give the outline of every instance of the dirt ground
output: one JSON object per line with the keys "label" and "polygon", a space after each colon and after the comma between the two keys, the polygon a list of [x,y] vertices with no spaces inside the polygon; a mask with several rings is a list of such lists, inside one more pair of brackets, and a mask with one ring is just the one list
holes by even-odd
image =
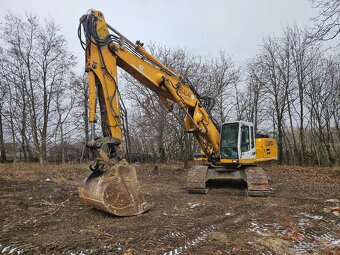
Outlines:
{"label": "dirt ground", "polygon": [[77,184],[90,173],[86,165],[69,164],[65,165],[7,164],[0,166],[0,253],[5,254],[163,254],[171,255],[180,254],[261,254],[265,255],[282,254],[340,254],[340,224],[339,211],[340,189],[340,168],[295,167],[287,166],[266,166],[273,192],[268,198],[251,198],[246,196],[244,183],[209,183],[216,188],[211,188],[207,195],[195,195],[187,193],[185,187],[187,171],[178,165],[159,165],[159,174],[154,173],[152,165],[137,165],[139,179],[147,201],[155,204],[151,211],[136,217],[115,217],[82,204],[78,197]]}

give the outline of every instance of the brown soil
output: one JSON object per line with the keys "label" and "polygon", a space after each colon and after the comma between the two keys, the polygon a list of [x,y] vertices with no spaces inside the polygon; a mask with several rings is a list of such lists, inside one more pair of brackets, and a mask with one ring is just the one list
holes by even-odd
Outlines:
{"label": "brown soil", "polygon": [[246,196],[244,191],[245,185],[241,183],[209,183],[214,186],[207,195],[195,195],[187,193],[185,187],[187,170],[175,165],[158,165],[160,173],[154,173],[152,165],[137,165],[138,174],[146,199],[155,205],[150,212],[136,217],[116,217],[89,207],[81,203],[78,197],[77,184],[90,173],[85,165],[69,164],[65,166],[52,165],[42,166],[31,164],[9,164],[0,166],[0,253],[7,254],[143,254],[266,254],[340,254],[340,219],[337,215],[340,196],[340,168],[330,168],[277,166],[266,167],[273,192],[268,198],[251,198]]}

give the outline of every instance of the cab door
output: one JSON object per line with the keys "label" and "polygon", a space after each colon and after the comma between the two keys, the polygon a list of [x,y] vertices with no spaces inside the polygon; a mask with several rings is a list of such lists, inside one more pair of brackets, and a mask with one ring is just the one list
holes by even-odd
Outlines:
{"label": "cab door", "polygon": [[240,136],[239,145],[241,155],[240,153],[240,159],[255,159],[256,157],[255,135],[254,126],[252,123],[244,122],[240,122],[240,133],[239,138]]}

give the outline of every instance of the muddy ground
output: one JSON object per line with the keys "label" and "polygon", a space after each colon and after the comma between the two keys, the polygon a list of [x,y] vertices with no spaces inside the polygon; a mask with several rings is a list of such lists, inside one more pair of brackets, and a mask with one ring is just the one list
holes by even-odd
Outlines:
{"label": "muddy ground", "polygon": [[178,165],[159,165],[159,174],[152,171],[153,165],[137,165],[138,175],[147,200],[155,205],[151,211],[137,217],[115,217],[82,204],[78,198],[77,185],[89,172],[86,165],[69,164],[65,166],[51,165],[43,166],[32,164],[8,164],[0,166],[0,253],[7,254],[143,254],[266,254],[340,254],[340,219],[338,215],[340,194],[340,168],[328,168],[276,166],[265,167],[269,176],[273,193],[268,198],[248,198],[244,192],[245,185],[241,183],[211,183],[216,187],[211,189],[207,195],[193,195],[187,193],[185,187],[187,171]]}

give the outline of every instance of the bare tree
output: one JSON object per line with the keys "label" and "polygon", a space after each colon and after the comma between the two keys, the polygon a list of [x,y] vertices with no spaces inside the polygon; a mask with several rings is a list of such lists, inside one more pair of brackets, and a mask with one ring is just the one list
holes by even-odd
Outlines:
{"label": "bare tree", "polygon": [[83,138],[82,136],[83,147],[82,158],[84,158],[88,159],[90,151],[88,149],[85,145],[88,140],[89,142],[89,129],[88,118],[89,110],[88,101],[89,97],[88,92],[88,84],[87,75],[79,75],[81,76],[76,76],[73,81],[73,85],[75,93],[81,96],[77,96],[75,99],[74,125],[78,130],[81,129],[83,130]]}
{"label": "bare tree", "polygon": [[[12,95],[16,102],[21,108],[23,112],[22,125],[21,124],[23,141],[28,132],[32,138],[35,153],[41,163],[45,163],[47,156],[47,145],[49,140],[53,137],[54,126],[52,115],[55,114],[55,107],[53,99],[56,94],[63,90],[63,85],[64,79],[71,70],[75,63],[75,59],[73,55],[68,52],[65,38],[59,34],[59,29],[53,20],[47,20],[41,25],[37,17],[31,14],[27,14],[25,18],[19,17],[9,13],[5,18],[2,36],[7,57],[7,72],[12,75],[15,79],[7,81],[16,86],[18,94]],[[13,70],[13,66],[17,67],[17,71]]]}
{"label": "bare tree", "polygon": [[282,163],[283,161],[283,150],[284,130],[284,126],[285,114],[287,110],[287,97],[289,90],[289,82],[282,78],[285,73],[284,69],[286,66],[284,52],[281,47],[277,38],[273,37],[274,38],[268,37],[264,41],[263,49],[259,56],[259,63],[261,67],[264,70],[261,83],[264,84],[264,89],[265,89],[267,105],[268,105],[266,113],[268,117],[272,114],[274,122],[272,126],[277,128],[277,133],[279,156],[279,162]]}
{"label": "bare tree", "polygon": [[312,37],[318,40],[331,40],[337,37],[340,33],[340,0],[310,0],[313,7],[319,9],[319,14],[312,19],[315,25],[315,31]]}
{"label": "bare tree", "polygon": [[[3,102],[5,95],[5,89],[3,83],[1,82],[2,78],[1,75],[2,71],[0,74],[0,163],[5,163],[6,161],[6,153],[4,140],[4,136],[3,119],[3,106],[4,102]],[[0,46],[0,55],[2,55],[2,49]],[[2,68],[2,65],[0,61],[0,68]]]}
{"label": "bare tree", "polygon": [[[294,85],[297,89],[297,97],[296,95],[297,106],[294,110],[298,116],[299,134],[300,150],[299,148],[300,162],[303,165],[306,161],[306,150],[305,135],[306,107],[305,108],[306,90],[308,85],[307,74],[312,66],[315,58],[319,56],[318,44],[314,43],[310,43],[308,39],[308,31],[303,31],[295,26],[289,28],[289,27],[284,30],[284,36],[289,42],[289,46],[291,50],[291,55],[292,63],[295,73]],[[291,106],[295,106],[294,104]]]}
{"label": "bare tree", "polygon": [[254,123],[256,131],[259,131],[259,128],[263,122],[264,123],[268,121],[268,117],[265,111],[267,107],[265,103],[265,70],[261,66],[260,60],[257,56],[252,59],[248,61],[246,68],[246,86],[243,93],[241,93],[242,98],[241,102],[243,102],[242,108],[244,112],[244,116],[241,118]]}
{"label": "bare tree", "polygon": [[[292,26],[283,29],[283,35],[279,37],[273,36],[265,39],[262,51],[248,63],[247,74],[248,86],[245,92],[241,92],[245,105],[238,107],[243,114],[259,125],[257,119],[252,119],[253,114],[248,113],[250,102],[256,106],[258,116],[267,116],[267,121],[271,115],[273,121],[272,126],[277,135],[280,162],[304,165],[308,164],[333,165],[340,159],[334,155],[339,154],[338,140],[339,106],[339,75],[338,60],[326,58],[318,42],[311,42],[308,37],[308,31]],[[265,104],[265,108],[258,107],[257,102]],[[254,100],[259,96],[255,96],[259,91],[260,101]],[[261,125],[266,124],[266,120]]]}
{"label": "bare tree", "polygon": [[310,142],[312,150],[314,162],[319,165],[323,164],[332,165],[336,164],[340,159],[335,155],[339,155],[340,149],[339,143],[340,139],[338,130],[339,116],[339,79],[340,81],[339,63],[331,58],[327,59],[320,57],[318,62],[314,63],[315,66],[308,75],[310,78],[310,85],[307,92],[308,97],[307,98],[310,102],[310,117],[311,133]]}
{"label": "bare tree", "polygon": [[231,57],[226,55],[226,52],[220,51],[217,57],[209,57],[205,58],[203,64],[199,70],[197,83],[198,90],[200,94],[211,97],[215,100],[215,105],[212,109],[211,113],[217,120],[219,124],[221,124],[226,121],[228,117],[230,118],[233,109],[236,103],[235,101],[236,97],[237,86],[239,85],[240,79],[240,69],[236,67],[235,63]]}
{"label": "bare tree", "polygon": [[[61,81],[63,85],[63,89],[58,91],[58,93],[54,96],[53,100],[55,101],[56,112],[57,116],[56,133],[59,137],[60,150],[61,154],[61,162],[64,163],[66,162],[66,158],[67,150],[66,152],[67,144],[65,138],[71,133],[75,133],[77,129],[75,127],[72,122],[73,122],[70,117],[74,109],[76,95],[77,91],[72,89],[72,81],[73,79],[69,77],[65,77],[65,81]],[[65,92],[69,95],[65,98]]]}
{"label": "bare tree", "polygon": [[[2,110],[4,102],[3,102],[5,95],[5,89],[3,84],[1,81],[3,78],[1,74],[4,72],[0,71],[0,163],[4,163],[6,160],[6,154],[4,140],[3,125],[2,114],[3,116]],[[0,67],[1,71],[3,69],[2,62],[0,59]],[[3,51],[1,47],[0,48],[0,55],[3,55]]]}

